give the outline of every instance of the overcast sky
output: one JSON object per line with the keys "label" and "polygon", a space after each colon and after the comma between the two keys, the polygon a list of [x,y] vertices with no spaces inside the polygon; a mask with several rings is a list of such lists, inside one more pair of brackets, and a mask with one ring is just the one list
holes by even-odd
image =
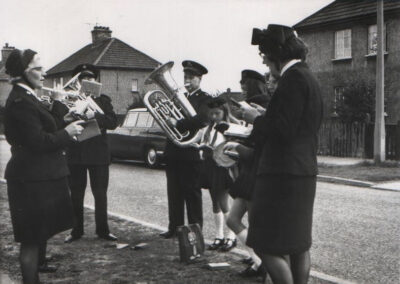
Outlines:
{"label": "overcast sky", "polygon": [[178,83],[182,83],[181,61],[187,59],[195,60],[207,67],[210,74],[203,76],[203,89],[210,92],[222,91],[229,87],[236,91],[240,89],[239,82],[241,69],[253,69],[263,73],[267,70],[258,54],[258,48],[250,45],[252,27],[265,28],[271,23],[293,25],[325,6],[334,0],[33,0],[10,0],[3,3],[0,13],[0,45],[7,43],[20,49],[31,48],[40,53],[46,70],[50,68],[92,41],[90,32],[95,24],[111,27],[112,35],[161,62],[175,61],[174,76]]}

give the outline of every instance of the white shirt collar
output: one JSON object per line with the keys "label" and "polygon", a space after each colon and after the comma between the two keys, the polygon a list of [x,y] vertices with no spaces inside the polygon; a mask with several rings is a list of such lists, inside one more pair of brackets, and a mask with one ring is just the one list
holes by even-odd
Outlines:
{"label": "white shirt collar", "polygon": [[289,68],[298,63],[302,61],[299,59],[293,59],[291,60],[287,63],[285,64],[281,70],[281,72],[280,76],[282,76]]}
{"label": "white shirt collar", "polygon": [[187,95],[190,96],[194,94],[199,90],[201,89],[199,88],[198,88],[192,92]]}
{"label": "white shirt collar", "polygon": [[21,83],[17,83],[17,85],[27,90],[28,91],[27,93],[34,96],[34,97],[38,98],[37,93],[36,95],[35,91],[25,84]]}

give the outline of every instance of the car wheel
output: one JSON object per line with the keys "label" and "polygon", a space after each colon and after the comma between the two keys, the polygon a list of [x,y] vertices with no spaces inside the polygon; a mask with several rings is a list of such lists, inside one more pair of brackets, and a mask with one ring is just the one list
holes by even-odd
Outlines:
{"label": "car wheel", "polygon": [[152,168],[156,167],[158,163],[158,159],[156,150],[154,148],[150,147],[148,147],[146,152],[145,159],[146,164],[151,168]]}

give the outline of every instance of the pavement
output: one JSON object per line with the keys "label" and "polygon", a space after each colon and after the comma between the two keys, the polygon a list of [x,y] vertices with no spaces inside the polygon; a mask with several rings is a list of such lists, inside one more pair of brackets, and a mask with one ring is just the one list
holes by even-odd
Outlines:
{"label": "pavement", "polygon": [[[146,224],[139,224],[123,217],[114,215],[109,216],[109,224],[113,231],[119,238],[117,243],[98,239],[94,233],[94,213],[92,209],[85,208],[85,234],[83,238],[70,244],[66,244],[62,241],[68,232],[60,233],[48,241],[48,255],[52,256],[51,264],[59,267],[56,273],[40,273],[40,280],[42,284],[56,283],[67,284],[71,283],[78,284],[95,283],[102,284],[115,283],[132,284],[173,283],[261,283],[261,278],[243,279],[237,273],[247,267],[240,262],[244,256],[244,252],[238,249],[225,253],[210,251],[206,250],[203,256],[193,264],[186,264],[179,261],[179,244],[177,238],[166,240],[158,236],[159,230]],[[0,218],[4,225],[0,229],[1,260],[0,265],[0,284],[21,284],[21,279],[18,262],[19,245],[14,242],[8,207],[5,183],[0,183]],[[312,270],[309,284],[319,283],[324,284],[332,283],[349,284],[353,282],[341,279]],[[207,263],[228,263],[229,267],[213,270],[206,267]],[[147,244],[140,249],[135,248],[140,244]],[[271,284],[270,278],[267,284]]]}
{"label": "pavement", "polygon": [[[368,187],[376,189],[383,190],[400,191],[400,179],[398,180],[388,181],[380,183],[375,183],[367,181],[358,180],[338,177],[332,176],[318,175],[318,181],[339,183],[347,185],[364,187]],[[328,156],[318,156],[317,159],[319,165],[330,166],[348,166],[360,164],[367,162],[372,163],[372,160],[368,159],[358,158],[336,157]]]}

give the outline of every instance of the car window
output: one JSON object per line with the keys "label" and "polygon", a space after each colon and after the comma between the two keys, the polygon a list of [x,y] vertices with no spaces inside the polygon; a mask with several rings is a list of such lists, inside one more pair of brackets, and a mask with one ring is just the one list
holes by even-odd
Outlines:
{"label": "car window", "polygon": [[148,121],[150,114],[148,113],[139,113],[138,119],[136,125],[136,127],[147,127],[148,123]]}
{"label": "car window", "polygon": [[161,130],[161,128],[157,122],[157,121],[153,119],[153,122],[152,127],[158,130]]}
{"label": "car window", "polygon": [[154,120],[154,118],[150,115],[147,121],[147,125],[146,126],[150,128],[151,127],[152,127]]}
{"label": "car window", "polygon": [[129,113],[125,121],[124,126],[127,127],[134,127],[136,123],[138,115],[138,113],[136,112],[132,112],[134,113]]}

